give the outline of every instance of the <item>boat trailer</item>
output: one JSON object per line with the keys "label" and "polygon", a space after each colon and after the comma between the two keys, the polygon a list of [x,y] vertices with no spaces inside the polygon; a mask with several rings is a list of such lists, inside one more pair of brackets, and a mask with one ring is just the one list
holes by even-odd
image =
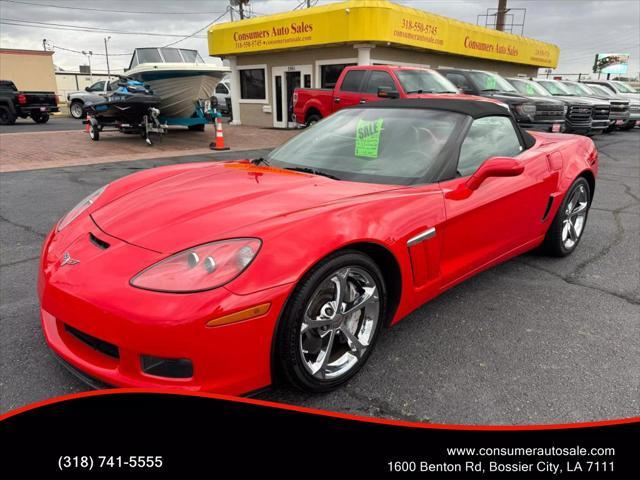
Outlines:
{"label": "boat trailer", "polygon": [[90,138],[94,141],[100,140],[100,133],[103,131],[115,130],[125,134],[140,134],[149,146],[154,145],[149,134],[156,134],[163,135],[167,132],[168,128],[167,124],[160,121],[160,110],[154,107],[148,108],[148,113],[143,116],[140,124],[121,123],[120,121],[110,118],[104,118],[89,116],[83,122],[87,127]]}

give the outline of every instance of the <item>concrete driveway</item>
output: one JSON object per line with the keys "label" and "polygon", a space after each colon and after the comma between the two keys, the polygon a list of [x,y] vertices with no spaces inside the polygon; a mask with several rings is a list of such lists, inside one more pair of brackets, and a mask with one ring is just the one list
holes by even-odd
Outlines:
{"label": "concrete driveway", "polygon": [[[600,152],[601,172],[585,235],[577,251],[566,259],[549,259],[533,253],[515,259],[467,281],[418,310],[382,336],[366,367],[350,383],[332,394],[308,395],[277,387],[259,398],[349,413],[442,423],[473,424],[521,424],[587,421],[640,415],[640,130],[596,137]],[[17,172],[0,174],[0,226],[1,240],[0,293],[1,411],[9,410],[40,400],[86,389],[51,357],[41,336],[35,287],[38,255],[43,238],[57,219],[79,199],[103,184],[142,168],[171,163],[212,159],[207,155]],[[265,151],[243,152],[243,156],[259,156]],[[238,155],[232,152],[215,158],[232,158]]]}

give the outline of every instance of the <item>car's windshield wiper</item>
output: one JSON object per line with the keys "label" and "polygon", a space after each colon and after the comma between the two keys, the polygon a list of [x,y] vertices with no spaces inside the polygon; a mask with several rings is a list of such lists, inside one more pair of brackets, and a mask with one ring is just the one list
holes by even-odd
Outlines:
{"label": "car's windshield wiper", "polygon": [[257,157],[259,158],[250,159],[250,162],[255,165],[259,165],[261,163],[265,165],[269,165],[269,163],[267,159],[262,157]]}
{"label": "car's windshield wiper", "polygon": [[287,167],[286,170],[296,171],[298,172],[307,173],[315,175],[324,176],[328,178],[336,180],[340,180],[340,178],[325,172],[311,168],[305,167]]}
{"label": "car's windshield wiper", "polygon": [[419,89],[415,90],[411,90],[406,92],[408,94],[415,94],[430,93],[434,93],[434,91],[432,90],[428,90]]}
{"label": "car's windshield wiper", "polygon": [[485,92],[499,92],[502,90],[496,89],[483,89],[480,91]]}

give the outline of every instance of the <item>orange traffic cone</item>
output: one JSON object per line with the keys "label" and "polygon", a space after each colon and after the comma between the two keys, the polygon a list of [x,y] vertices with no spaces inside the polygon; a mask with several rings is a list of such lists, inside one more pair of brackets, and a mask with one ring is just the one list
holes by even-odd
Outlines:
{"label": "orange traffic cone", "polygon": [[225,147],[224,142],[224,137],[222,127],[222,119],[218,116],[215,123],[216,127],[216,133],[215,142],[210,143],[209,147],[213,150],[219,151],[224,150],[229,150],[229,147]]}
{"label": "orange traffic cone", "polygon": [[88,116],[86,117],[85,132],[88,133],[90,132],[91,124],[90,126],[91,118],[92,117]]}

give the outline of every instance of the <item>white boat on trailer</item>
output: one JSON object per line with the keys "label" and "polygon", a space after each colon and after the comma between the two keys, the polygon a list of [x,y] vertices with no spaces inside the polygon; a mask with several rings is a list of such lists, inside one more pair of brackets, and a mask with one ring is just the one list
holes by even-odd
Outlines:
{"label": "white boat on trailer", "polygon": [[126,75],[149,85],[155,94],[161,97],[160,109],[162,117],[176,119],[192,118],[196,111],[196,104],[197,100],[210,99],[214,94],[214,90],[220,79],[229,74],[230,68],[225,66],[206,63],[196,50],[161,47],[135,48],[129,67],[126,71]]}

